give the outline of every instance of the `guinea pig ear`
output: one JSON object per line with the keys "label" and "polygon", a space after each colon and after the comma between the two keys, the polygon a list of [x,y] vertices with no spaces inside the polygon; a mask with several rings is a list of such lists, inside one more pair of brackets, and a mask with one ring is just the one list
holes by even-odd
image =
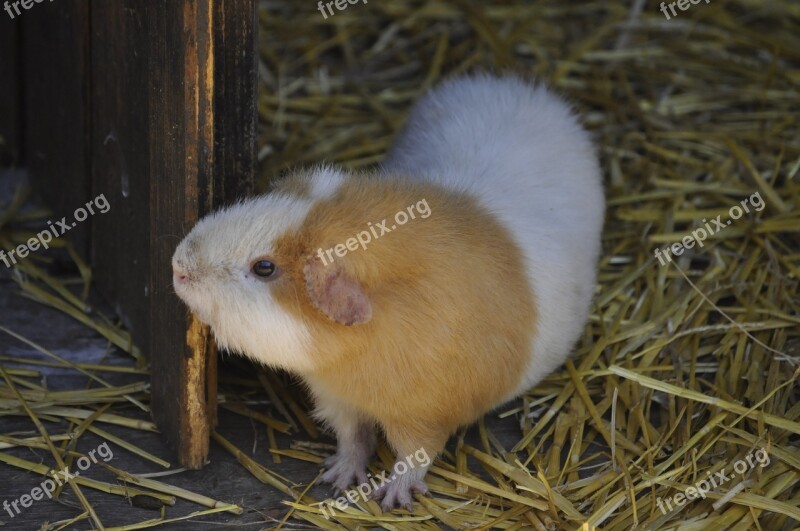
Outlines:
{"label": "guinea pig ear", "polygon": [[372,318],[372,309],[370,300],[359,284],[337,265],[324,265],[319,259],[309,258],[304,267],[304,275],[307,291],[314,306],[332,320],[345,325],[362,324],[366,323]]}

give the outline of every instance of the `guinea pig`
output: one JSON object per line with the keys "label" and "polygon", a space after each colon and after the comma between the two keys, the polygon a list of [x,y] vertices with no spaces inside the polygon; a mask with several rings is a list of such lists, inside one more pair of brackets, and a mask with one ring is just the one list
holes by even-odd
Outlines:
{"label": "guinea pig", "polygon": [[[473,75],[448,81],[421,97],[381,166],[364,173],[324,165],[294,172],[278,181],[267,195],[248,199],[202,218],[178,246],[173,259],[175,291],[199,318],[210,325],[220,346],[267,365],[295,372],[307,384],[316,405],[315,416],[335,432],[339,449],[327,462],[323,479],[341,490],[367,479],[367,468],[380,430],[400,461],[412,455],[440,453],[451,433],[533,386],[567,359],[586,322],[595,288],[604,206],[601,174],[593,145],[568,105],[545,88],[512,76]],[[374,493],[384,508],[411,507],[413,494],[429,492],[424,479],[431,459],[389,480]]]}

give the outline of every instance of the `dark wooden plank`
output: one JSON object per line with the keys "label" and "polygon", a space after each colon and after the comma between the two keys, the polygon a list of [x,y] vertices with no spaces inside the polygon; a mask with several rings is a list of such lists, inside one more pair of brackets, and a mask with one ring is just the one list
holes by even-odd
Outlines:
{"label": "dark wooden plank", "polygon": [[22,100],[21,83],[20,42],[21,38],[19,20],[12,19],[3,12],[0,16],[0,57],[0,100],[0,167],[21,164],[21,144],[22,140],[20,114]]}
{"label": "dark wooden plank", "polygon": [[[257,46],[258,26],[257,4],[255,0],[231,0],[213,4],[214,104],[214,166],[213,197],[206,204],[212,209],[254,192],[257,163],[258,120],[257,108],[258,96],[258,50]],[[206,327],[207,336],[205,353],[208,360],[206,369],[207,419],[212,428],[218,424],[217,397],[218,355],[212,336]]]}
{"label": "dark wooden plank", "polygon": [[214,3],[215,96],[215,174],[217,178],[214,192],[220,205],[239,197],[252,194],[254,190],[254,174],[257,163],[258,124],[257,119],[257,81],[258,63],[257,38],[258,20],[255,0],[230,0]]}
{"label": "dark wooden plank", "polygon": [[[206,201],[213,201],[214,114],[213,109],[213,40],[209,30],[212,14],[211,1],[166,3],[158,23],[163,24],[164,48],[155,50],[151,72],[156,86],[164,87],[163,98],[151,110],[151,136],[152,146],[150,196],[152,206],[150,232],[151,237],[152,293],[149,318],[153,332],[150,343],[154,417],[172,447],[176,448],[180,462],[188,468],[201,468],[207,459],[211,421],[207,416],[206,370],[208,334],[197,321],[192,321],[187,329],[186,310],[173,294],[170,264],[176,241],[168,237],[177,227],[188,228],[196,222]],[[172,147],[177,132],[179,149]],[[178,109],[181,113],[174,117],[172,109]]]}
{"label": "dark wooden plank", "polygon": [[150,265],[149,261],[150,177],[149,118],[151,107],[149,92],[150,21],[144,9],[135,9],[132,2],[91,2],[90,7],[92,33],[91,66],[92,85],[91,90],[92,111],[91,120],[92,189],[97,193],[104,193],[112,208],[93,229],[92,237],[93,243],[92,257],[94,276],[102,294],[115,304],[115,309],[131,332],[137,345],[146,350],[149,339],[148,317]]}
{"label": "dark wooden plank", "polygon": [[189,413],[189,395],[200,395],[196,385],[204,385],[206,372],[198,367],[205,360],[195,357],[186,342],[187,314],[171,292],[170,257],[179,233],[197,220],[200,194],[198,176],[211,174],[213,130],[206,121],[212,109],[205,83],[210,54],[208,39],[202,39],[203,17],[211,16],[197,11],[209,8],[207,3],[124,1],[92,4],[93,133],[95,190],[107,188],[121,203],[114,216],[96,231],[94,255],[99,286],[115,302],[133,332],[135,342],[143,346],[159,382],[153,390],[154,416],[169,444],[177,450],[181,463],[193,469],[202,465],[208,452],[208,429],[202,402]]}
{"label": "dark wooden plank", "polygon": [[[34,183],[57,219],[64,216],[72,220],[74,211],[92,199],[88,166],[88,3],[83,0],[64,0],[59,2],[35,4],[14,20],[22,25],[24,55],[22,62],[24,86],[24,115],[25,160]],[[90,228],[95,219],[90,217],[70,231],[70,239],[82,255],[88,255]]]}
{"label": "dark wooden plank", "polygon": [[180,238],[208,211],[252,190],[255,170],[256,95],[255,0],[220,3],[210,1],[150,2],[127,0],[118,2],[92,3],[93,173],[95,191],[105,190],[119,202],[113,216],[96,228],[94,257],[99,287],[118,305],[138,344],[142,345],[152,364],[153,415],[167,441],[176,449],[181,465],[196,469],[204,464],[208,451],[209,431],[215,421],[216,355],[208,329],[188,317],[185,308],[175,295],[171,283],[171,257]]}

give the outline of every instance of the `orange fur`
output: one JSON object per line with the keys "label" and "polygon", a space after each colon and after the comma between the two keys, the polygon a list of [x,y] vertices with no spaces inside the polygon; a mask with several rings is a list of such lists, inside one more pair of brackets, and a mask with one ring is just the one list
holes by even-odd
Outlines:
{"label": "orange fur", "polygon": [[[283,267],[285,277],[275,282],[277,304],[304,321],[311,331],[316,350],[313,369],[303,374],[320,401],[332,399],[358,413],[364,420],[379,424],[399,456],[424,447],[432,456],[442,450],[448,436],[460,426],[473,421],[505,399],[519,383],[529,359],[529,350],[535,327],[534,303],[524,269],[522,255],[506,230],[470,197],[430,184],[395,178],[360,175],[349,178],[333,197],[315,204],[298,232],[287,233],[276,242],[273,259]],[[325,267],[338,268],[361,286],[372,304],[372,318],[363,325],[345,326],[329,319],[317,309],[307,293],[303,269],[308,260],[317,260],[316,251],[335,246],[386,217],[393,226],[395,213],[426,199],[432,213],[424,220],[420,216],[370,242],[368,248],[351,251]],[[304,188],[289,181],[282,185],[284,193]]]}

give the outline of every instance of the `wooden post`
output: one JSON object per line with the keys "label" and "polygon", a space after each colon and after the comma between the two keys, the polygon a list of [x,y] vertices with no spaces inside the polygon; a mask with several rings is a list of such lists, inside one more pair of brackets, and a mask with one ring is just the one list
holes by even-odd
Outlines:
{"label": "wooden post", "polygon": [[21,35],[19,22],[4,16],[0,18],[0,83],[0,167],[8,165],[18,165],[21,161],[21,139],[20,102],[22,94],[20,85],[21,77],[20,48]]}
{"label": "wooden post", "polygon": [[151,360],[153,416],[184,467],[201,468],[207,457],[210,431],[216,421],[216,351],[208,329],[192,320],[171,287],[171,257],[177,243],[202,215],[253,190],[256,161],[257,115],[256,0],[122,0],[106,1],[62,0],[29,10],[13,29],[23,34],[23,67],[5,60],[0,68],[23,69],[23,88],[11,86],[11,91],[25,95],[25,138],[27,166],[44,197],[60,218],[103,193],[111,207],[101,218],[87,220],[71,232],[83,254],[90,254],[97,287],[115,306],[139,347]]}
{"label": "wooden post", "polygon": [[[21,67],[23,85],[19,93],[25,103],[23,114],[25,149],[25,163],[39,192],[55,213],[55,219],[65,216],[71,219],[76,208],[83,206],[92,198],[89,178],[88,133],[88,98],[89,80],[88,47],[89,42],[88,3],[83,0],[65,0],[37,5],[36,9],[26,10],[12,21],[22,31],[24,54]],[[95,219],[90,218],[70,229],[69,237],[81,255],[88,256],[90,228]]]}
{"label": "wooden post", "polygon": [[138,343],[151,360],[153,416],[167,440],[176,450],[182,467],[200,468],[207,458],[210,431],[216,419],[216,354],[208,329],[190,318],[171,287],[171,257],[178,242],[200,217],[217,206],[252,192],[256,160],[256,0],[216,2],[209,0],[154,1],[122,0],[91,3],[92,132],[91,137],[93,191],[106,194],[112,208],[93,229],[93,259],[98,286],[116,303]]}

